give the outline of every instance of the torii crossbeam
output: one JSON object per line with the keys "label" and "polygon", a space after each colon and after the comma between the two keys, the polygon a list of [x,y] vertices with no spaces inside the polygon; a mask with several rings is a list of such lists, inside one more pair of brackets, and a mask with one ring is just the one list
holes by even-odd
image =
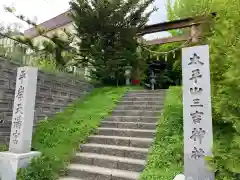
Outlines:
{"label": "torii crossbeam", "polygon": [[192,43],[197,43],[202,38],[201,25],[207,23],[208,20],[212,18],[216,17],[216,13],[214,12],[207,16],[201,16],[185,18],[185,19],[176,20],[168,22],[160,23],[146,26],[139,31],[138,35],[142,35],[141,36],[152,33],[161,32],[176,29],[180,29],[189,27],[191,31],[187,34],[180,36],[170,37],[158,39],[151,40],[146,42],[147,45],[162,44],[172,43],[175,42],[186,41],[190,39],[191,38]]}

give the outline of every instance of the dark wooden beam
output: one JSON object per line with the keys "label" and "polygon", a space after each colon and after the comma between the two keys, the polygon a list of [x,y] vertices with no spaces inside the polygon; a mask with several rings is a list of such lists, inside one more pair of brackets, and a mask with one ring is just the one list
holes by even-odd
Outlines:
{"label": "dark wooden beam", "polygon": [[[143,28],[139,30],[139,35],[143,35],[152,33],[164,31],[176,29],[179,29],[193,26],[194,25],[198,25],[206,22],[206,16],[200,16],[198,17],[191,17],[183,19],[167,22],[150,25],[146,26]],[[216,15],[216,13],[211,13],[210,17],[215,17]]]}
{"label": "dark wooden beam", "polygon": [[187,35],[183,36],[178,36],[163,38],[151,40],[146,41],[145,44],[149,45],[164,44],[176,42],[187,41],[189,38],[189,36],[185,36]]}

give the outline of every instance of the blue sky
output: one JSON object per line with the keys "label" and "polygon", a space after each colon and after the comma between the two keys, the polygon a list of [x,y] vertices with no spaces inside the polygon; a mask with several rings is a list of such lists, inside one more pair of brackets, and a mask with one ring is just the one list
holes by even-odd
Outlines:
{"label": "blue sky", "polygon": [[[22,26],[22,30],[28,29],[30,27],[26,24],[24,24],[20,21],[19,21],[13,16],[5,11],[3,8],[4,5],[14,5],[19,13],[21,13],[30,18],[34,19],[35,16],[38,21],[38,23],[40,23],[60,14],[65,11],[69,9],[69,0],[0,0],[0,23],[4,23],[5,25],[16,22],[21,24]],[[157,7],[158,11],[153,13],[150,18],[148,24],[153,24],[167,21],[166,4],[167,0],[155,0],[155,3],[152,5]],[[162,33],[156,33],[144,36],[146,37],[144,38],[151,39],[152,39],[160,37],[165,37],[169,35],[168,33],[164,32]]]}

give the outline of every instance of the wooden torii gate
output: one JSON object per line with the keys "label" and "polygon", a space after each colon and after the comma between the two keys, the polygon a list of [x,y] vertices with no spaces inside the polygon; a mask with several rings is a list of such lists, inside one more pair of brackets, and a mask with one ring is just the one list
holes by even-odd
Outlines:
{"label": "wooden torii gate", "polygon": [[190,39],[191,39],[191,42],[195,43],[199,42],[199,41],[203,36],[201,29],[201,26],[209,21],[209,19],[216,17],[216,13],[214,12],[207,16],[201,16],[185,18],[185,19],[176,20],[168,22],[160,23],[146,26],[139,31],[138,35],[141,36],[152,33],[161,32],[176,29],[188,28],[189,26],[190,30],[189,33],[181,36],[176,36],[158,39],[150,40],[145,42],[147,45],[164,44],[176,42],[186,41]]}
{"label": "wooden torii gate", "polygon": [[[161,23],[154,24],[143,27],[138,33],[139,36],[142,36],[148,34],[166,31],[176,29],[190,28],[189,29],[188,33],[185,34],[180,36],[175,36],[164,38],[150,40],[146,41],[142,38],[140,41],[147,45],[165,44],[184,41],[193,43],[197,44],[202,37],[203,39],[203,34],[201,30],[202,29],[202,25],[207,23],[210,20],[215,17],[216,17],[216,13],[214,12],[209,15],[205,16],[190,17],[183,19],[177,20]],[[152,89],[154,89],[154,83],[151,83]],[[152,81],[154,81],[154,74],[152,74]]]}

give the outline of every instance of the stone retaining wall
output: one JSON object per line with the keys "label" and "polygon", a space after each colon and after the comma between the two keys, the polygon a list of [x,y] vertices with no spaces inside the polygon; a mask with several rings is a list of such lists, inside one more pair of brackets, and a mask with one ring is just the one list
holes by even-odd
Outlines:
{"label": "stone retaining wall", "polygon": [[[39,70],[38,75],[37,89],[36,100],[35,117],[35,121],[46,119],[50,117],[58,112],[62,111],[67,105],[71,103],[76,99],[82,97],[93,89],[93,86],[87,82],[77,77],[69,75],[63,74],[56,74],[44,72]],[[17,70],[20,65],[16,63],[4,59],[0,57],[0,142],[9,137],[10,133],[12,117],[12,111],[14,99]]]}

